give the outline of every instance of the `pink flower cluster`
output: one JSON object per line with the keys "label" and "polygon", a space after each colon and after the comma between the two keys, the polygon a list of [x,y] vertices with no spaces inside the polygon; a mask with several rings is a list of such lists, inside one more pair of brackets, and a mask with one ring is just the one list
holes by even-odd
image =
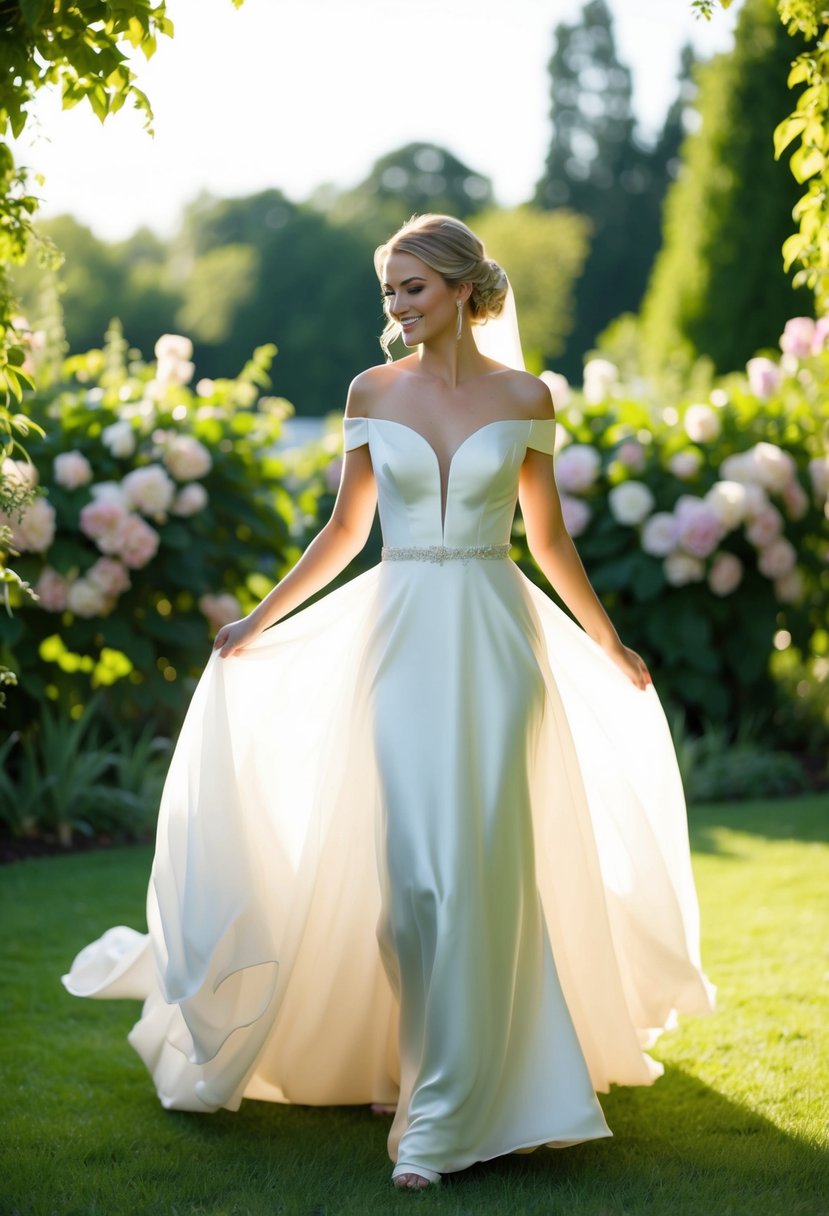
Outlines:
{"label": "pink flower cluster", "polygon": [[159,545],[159,533],[138,515],[130,511],[124,499],[116,492],[102,492],[83,508],[80,514],[80,530],[95,542],[99,550],[106,555],[116,555],[128,568],[135,569],[143,567],[154,557]]}
{"label": "pink flower cluster", "polygon": [[816,321],[808,317],[802,316],[789,319],[780,338],[780,347],[784,354],[793,356],[798,359],[820,354],[829,346],[829,316],[825,316]]}
{"label": "pink flower cluster", "polygon": [[131,586],[127,570],[122,563],[107,557],[101,557],[81,576],[63,576],[48,565],[44,567],[34,588],[41,608],[51,613],[61,613],[67,610],[80,617],[89,618],[107,615],[114,608],[118,597]]}

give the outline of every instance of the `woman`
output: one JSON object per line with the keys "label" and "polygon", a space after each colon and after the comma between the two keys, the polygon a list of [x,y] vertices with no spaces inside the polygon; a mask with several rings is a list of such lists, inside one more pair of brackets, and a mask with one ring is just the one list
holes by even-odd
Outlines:
{"label": "woman", "polygon": [[[553,477],[554,413],[542,381],[484,355],[476,339],[505,309],[507,278],[465,224],[428,214],[406,224],[375,256],[388,318],[383,347],[398,334],[415,353],[358,375],[346,403],[344,467],[332,517],[294,568],[248,617],[222,628],[187,717],[165,787],[148,902],[148,936],[117,930],[81,953],[65,983],[80,995],[142,995],[144,1014],[129,1038],[150,1067],[164,1105],[205,1110],[237,1106],[243,1097],[314,1103],[372,1102],[396,1110],[388,1142],[396,1186],[418,1189],[475,1161],[544,1144],[558,1146],[610,1135],[594,1092],[611,1083],[650,1084],[661,1070],[641,1049],[677,1011],[706,1011],[711,994],[699,966],[696,911],[681,790],[669,736],[644,661],[622,643],[592,589],[564,526]],[[274,628],[270,628],[340,573],[366,542],[378,502],[384,541],[380,565]],[[584,628],[580,631],[507,558],[516,499],[536,563]]]}

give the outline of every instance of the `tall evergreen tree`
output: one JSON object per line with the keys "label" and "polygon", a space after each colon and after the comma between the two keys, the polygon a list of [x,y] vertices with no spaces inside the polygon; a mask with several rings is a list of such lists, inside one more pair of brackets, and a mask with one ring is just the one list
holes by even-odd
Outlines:
{"label": "tall evergreen tree", "polygon": [[802,190],[794,181],[787,163],[774,161],[771,131],[792,108],[786,81],[791,60],[801,49],[802,41],[787,34],[779,19],[775,0],[746,0],[738,21],[733,52],[718,56],[700,70],[699,114],[702,122],[682,147],[682,170],[665,203],[664,246],[657,260],[643,306],[643,356],[656,370],[682,350],[687,358],[703,353],[711,357],[718,371],[734,370],[761,347],[775,345],[788,316],[813,309],[809,291],[793,292],[782,267],[780,246],[792,229],[791,211]]}
{"label": "tall evergreen tree", "polygon": [[536,188],[535,205],[544,208],[566,206],[589,219],[593,233],[590,254],[575,290],[575,324],[564,355],[555,363],[571,376],[579,374],[584,354],[592,347],[598,334],[617,314],[638,308],[659,243],[659,215],[677,145],[676,123],[680,120],[682,100],[671,110],[660,140],[650,149],[637,140],[632,105],[631,71],[619,60],[614,40],[611,16],[605,0],[588,0],[577,23],[557,25],[554,36],[554,50],[549,64],[553,134],[543,174]]}

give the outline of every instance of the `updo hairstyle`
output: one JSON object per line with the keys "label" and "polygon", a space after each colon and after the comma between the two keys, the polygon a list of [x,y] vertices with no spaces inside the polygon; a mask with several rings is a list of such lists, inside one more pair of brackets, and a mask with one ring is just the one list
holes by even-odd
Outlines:
{"label": "updo hairstyle", "polygon": [[[414,255],[450,283],[471,283],[472,289],[467,305],[472,322],[480,324],[501,314],[508,289],[506,274],[497,262],[487,258],[483,243],[464,223],[450,216],[435,214],[425,214],[411,218],[385,243],[377,248],[374,255],[375,270],[382,283],[385,263],[391,253],[400,252]],[[402,333],[399,324],[389,316],[379,342],[390,361],[389,345]]]}

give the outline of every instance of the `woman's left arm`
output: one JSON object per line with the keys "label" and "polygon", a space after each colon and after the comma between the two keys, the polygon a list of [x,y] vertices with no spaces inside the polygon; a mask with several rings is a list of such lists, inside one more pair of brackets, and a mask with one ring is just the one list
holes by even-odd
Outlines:
{"label": "woman's left arm", "polygon": [[590,637],[598,643],[636,686],[643,690],[651,681],[646,664],[636,652],[624,646],[590,582],[574,545],[564,525],[560,500],[555,482],[552,456],[530,448],[527,452],[521,468],[519,484],[519,503],[525,526],[528,545],[531,555],[551,585]]}

